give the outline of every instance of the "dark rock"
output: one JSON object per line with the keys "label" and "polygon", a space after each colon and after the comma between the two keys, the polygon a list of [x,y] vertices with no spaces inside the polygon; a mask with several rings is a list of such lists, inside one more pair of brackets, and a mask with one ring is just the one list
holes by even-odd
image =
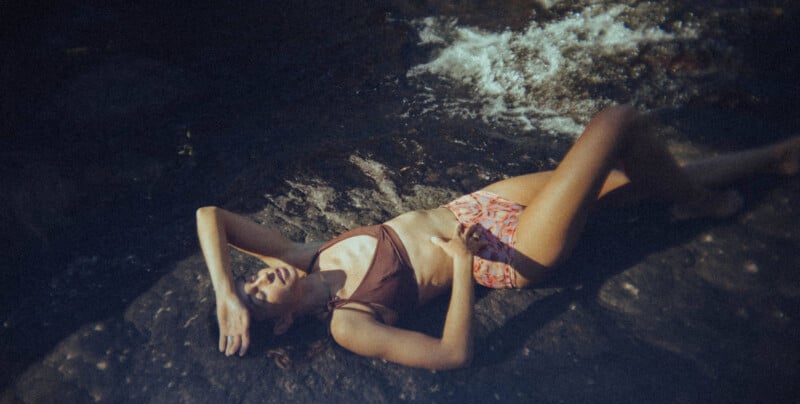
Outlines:
{"label": "dark rock", "polygon": [[[330,341],[323,322],[308,320],[280,338],[272,335],[269,324],[256,324],[248,356],[227,358],[218,352],[213,291],[193,234],[193,211],[202,204],[221,204],[300,241],[322,241],[351,227],[379,222],[405,211],[437,206],[460,194],[508,176],[553,168],[572,142],[570,135],[523,129],[509,118],[469,119],[435,108],[450,102],[480,108],[470,89],[438,77],[410,78],[405,72],[435,56],[440,45],[419,46],[415,17],[447,16],[484,30],[522,32],[533,15],[541,26],[587,9],[584,1],[502,2],[343,2],[242,2],[235,5],[201,1],[190,10],[162,3],[57,6],[11,10],[30,24],[2,25],[8,39],[0,48],[19,62],[0,71],[4,150],[0,223],[4,230],[1,350],[3,402],[484,402],[789,402],[798,396],[800,265],[798,261],[800,184],[797,179],[744,180],[745,211],[730,220],[671,224],[662,206],[604,211],[592,219],[574,254],[552,281],[535,290],[478,291],[476,357],[471,368],[449,372],[429,372],[356,356]],[[700,37],[644,45],[632,53],[594,55],[591,72],[573,71],[537,95],[574,124],[587,121],[592,108],[627,99],[657,111],[668,126],[662,134],[682,156],[764,143],[797,128],[796,61],[788,56],[781,68],[766,69],[788,49],[781,35],[793,32],[797,6],[784,0],[769,8],[748,0],[707,10],[694,2],[672,1],[662,4],[636,2],[618,18],[633,29],[658,25],[669,33],[694,28]],[[443,296],[400,324],[434,335],[440,333],[448,302]],[[234,253],[233,264],[236,275],[256,270],[262,263]],[[420,102],[423,87],[437,83],[446,97]]]}

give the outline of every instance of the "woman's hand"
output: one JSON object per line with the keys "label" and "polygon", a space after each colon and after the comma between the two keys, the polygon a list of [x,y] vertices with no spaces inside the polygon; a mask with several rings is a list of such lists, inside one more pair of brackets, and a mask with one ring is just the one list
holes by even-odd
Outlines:
{"label": "woman's hand", "polygon": [[228,357],[234,354],[238,351],[240,356],[245,355],[250,343],[249,329],[250,323],[250,314],[246,307],[239,301],[238,297],[234,295],[228,296],[217,296],[217,318],[220,330],[219,347],[220,352],[224,352]]}
{"label": "woman's hand", "polygon": [[[233,230],[235,235],[242,239],[240,227],[255,226],[242,224],[245,220],[240,217],[214,207],[204,207],[197,210],[197,222],[198,236],[200,243],[216,296],[217,319],[220,331],[219,344],[219,350],[229,356],[237,352],[241,355],[245,354],[249,346],[250,340],[249,336],[250,314],[238,297],[230,268],[230,257],[228,249],[228,230]],[[255,240],[257,236],[249,236]]]}
{"label": "woman's hand", "polygon": [[463,225],[459,225],[451,239],[447,240],[435,236],[431,238],[431,242],[443,249],[448,255],[452,257],[470,255],[476,254],[489,243],[485,240],[480,240],[480,234],[483,229],[476,224],[474,224],[465,229]]}

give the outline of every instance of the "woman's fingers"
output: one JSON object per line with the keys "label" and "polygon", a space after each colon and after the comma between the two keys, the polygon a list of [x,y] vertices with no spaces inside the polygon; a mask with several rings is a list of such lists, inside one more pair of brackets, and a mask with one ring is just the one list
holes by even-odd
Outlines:
{"label": "woman's fingers", "polygon": [[239,348],[241,344],[241,336],[229,336],[226,338],[227,342],[227,347],[225,351],[225,356],[232,356]]}
{"label": "woman's fingers", "polygon": [[455,229],[453,237],[447,240],[435,236],[431,238],[431,242],[448,252],[448,254],[452,255],[465,248],[470,253],[475,254],[488,245],[488,240],[482,240],[480,236],[483,230],[479,224],[474,224],[468,227],[460,225]]}
{"label": "woman's fingers", "polygon": [[477,224],[472,224],[467,230],[465,237],[465,242],[468,250],[474,254],[478,252],[488,245],[488,241],[484,239],[481,239],[481,233],[483,232],[483,228]]}
{"label": "woman's fingers", "polygon": [[478,238],[480,234],[480,227],[476,224],[471,224],[466,230],[465,235],[465,239]]}
{"label": "woman's fingers", "polygon": [[217,303],[217,315],[220,333],[219,342],[219,351],[228,356],[235,354],[238,350],[240,356],[245,354],[250,344],[249,332],[250,318],[249,312],[243,307],[235,296],[231,299],[224,300]]}
{"label": "woman's fingers", "polygon": [[250,340],[248,333],[243,334],[245,335],[237,336],[230,336],[220,335],[219,350],[227,356],[231,356],[238,351],[239,356],[244,356],[249,348]]}
{"label": "woman's fingers", "polygon": [[246,353],[249,347],[250,343],[249,332],[245,332],[242,336],[241,342],[241,346],[239,350],[239,356],[244,356]]}

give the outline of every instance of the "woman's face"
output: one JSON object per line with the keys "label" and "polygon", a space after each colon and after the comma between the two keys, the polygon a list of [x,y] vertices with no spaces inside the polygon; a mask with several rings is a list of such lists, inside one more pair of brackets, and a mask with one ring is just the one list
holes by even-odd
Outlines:
{"label": "woman's face", "polygon": [[295,292],[298,284],[298,271],[291,267],[280,267],[276,268],[265,268],[245,280],[237,281],[237,290],[245,304],[252,310],[257,317],[266,318],[274,318],[283,314],[293,306],[298,297]]}

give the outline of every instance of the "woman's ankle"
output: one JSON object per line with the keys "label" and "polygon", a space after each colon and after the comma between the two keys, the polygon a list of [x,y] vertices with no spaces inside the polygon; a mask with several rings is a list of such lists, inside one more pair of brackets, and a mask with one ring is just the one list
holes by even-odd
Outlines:
{"label": "woman's ankle", "polygon": [[742,196],[738,191],[732,190],[719,191],[703,190],[698,197],[686,202],[677,202],[673,204],[670,210],[674,219],[679,220],[686,220],[704,218],[710,218],[721,219],[730,217],[740,211],[744,203]]}
{"label": "woman's ankle", "polygon": [[792,176],[798,174],[800,171],[800,136],[796,136],[784,142],[774,145],[774,163],[772,169],[777,174],[787,176]]}

